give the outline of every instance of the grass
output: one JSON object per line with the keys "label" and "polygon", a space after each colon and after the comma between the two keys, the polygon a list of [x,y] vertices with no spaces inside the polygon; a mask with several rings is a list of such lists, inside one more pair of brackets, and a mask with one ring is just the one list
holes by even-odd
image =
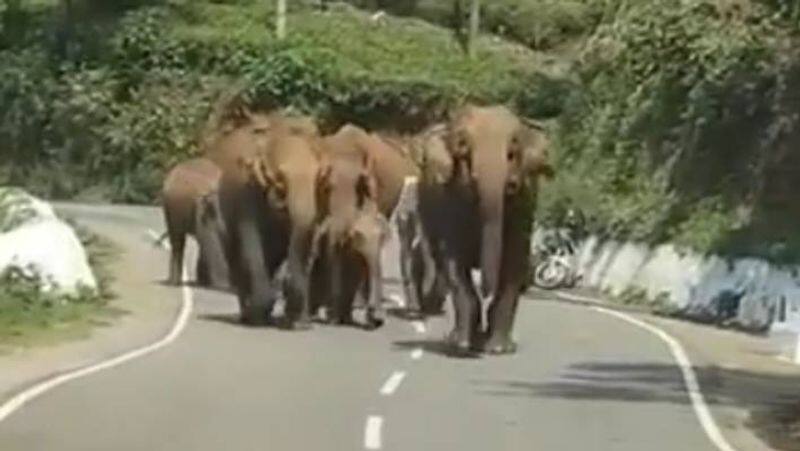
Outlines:
{"label": "grass", "polygon": [[97,290],[81,289],[74,295],[67,295],[43,292],[41,278],[24,273],[17,269],[11,269],[0,275],[0,355],[19,348],[54,344],[59,342],[87,337],[95,327],[107,324],[121,313],[107,304],[115,296],[111,288],[113,280],[109,266],[118,253],[118,249],[108,240],[78,226],[76,231],[86,251],[89,262],[97,280]]}
{"label": "grass", "polygon": [[[288,17],[288,39],[282,46],[302,48],[319,60],[328,60],[330,68],[337,72],[338,78],[353,79],[367,78],[372,83],[391,81],[415,82],[422,81],[441,86],[450,85],[469,92],[486,92],[493,86],[511,84],[521,76],[541,69],[541,56],[521,46],[507,43],[485,36],[478,43],[477,58],[468,58],[451,31],[418,19],[387,16],[378,22],[371,21],[369,13],[347,7],[325,12],[303,9],[291,11]],[[268,48],[278,45],[271,30],[272,12],[263,2],[223,4],[198,2],[179,8],[179,17],[170,21],[169,35],[180,42],[211,46],[225,45],[234,48]]]}

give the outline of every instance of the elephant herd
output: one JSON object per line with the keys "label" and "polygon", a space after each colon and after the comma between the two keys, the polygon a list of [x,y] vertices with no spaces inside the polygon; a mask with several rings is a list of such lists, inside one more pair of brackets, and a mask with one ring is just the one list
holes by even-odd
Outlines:
{"label": "elephant herd", "polygon": [[[233,102],[226,108],[217,125],[204,141],[202,156],[175,165],[164,180],[162,200],[171,250],[169,282],[180,284],[186,235],[193,235],[199,244],[198,284],[233,290],[238,299],[242,323],[258,325],[279,321],[286,327],[306,330],[324,307],[324,320],[336,324],[354,324],[353,301],[360,295],[366,307],[361,326],[374,330],[384,322],[381,250],[388,238],[390,221],[395,221],[400,239],[400,266],[410,313],[421,315],[440,313],[447,298],[452,298],[455,322],[446,340],[455,353],[512,353],[517,348],[511,336],[519,296],[524,289],[535,206],[540,177],[554,176],[548,160],[548,139],[540,126],[520,118],[503,106],[463,106],[449,114],[447,119],[413,135],[372,132],[347,124],[331,135],[322,135],[312,119],[275,112],[259,112]],[[280,296],[286,301],[281,318],[273,318],[273,307]],[[480,281],[473,280],[472,269],[479,269]],[[484,300],[489,304],[484,325]]]}

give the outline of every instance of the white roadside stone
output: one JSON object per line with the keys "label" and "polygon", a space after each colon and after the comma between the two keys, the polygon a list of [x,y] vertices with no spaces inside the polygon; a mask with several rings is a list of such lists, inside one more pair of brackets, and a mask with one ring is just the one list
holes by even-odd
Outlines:
{"label": "white roadside stone", "polygon": [[89,265],[85,250],[73,229],[58,218],[50,205],[20,190],[12,188],[0,188],[0,267],[0,273],[11,267],[17,267],[29,273],[33,272],[42,278],[45,290],[53,290],[67,294],[74,294],[82,287],[97,289],[97,282]]}

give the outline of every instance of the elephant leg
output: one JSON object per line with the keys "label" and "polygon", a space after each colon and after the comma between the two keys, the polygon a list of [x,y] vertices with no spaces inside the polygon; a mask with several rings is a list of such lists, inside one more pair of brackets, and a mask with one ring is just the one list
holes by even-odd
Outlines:
{"label": "elephant leg", "polygon": [[446,263],[447,276],[454,292],[453,301],[454,299],[455,322],[454,327],[448,336],[447,340],[455,349],[459,353],[463,354],[468,353],[472,350],[478,327],[480,323],[480,301],[471,278],[469,269],[453,259],[449,259]]}
{"label": "elephant leg", "polygon": [[196,266],[196,275],[197,285],[205,287],[209,286],[209,273],[207,257],[204,254],[203,250],[201,245],[199,254],[197,259]]}
{"label": "elephant leg", "polygon": [[245,286],[239,287],[239,297],[241,313],[243,322],[250,324],[265,324],[269,321],[275,300],[275,291],[272,285],[266,266],[261,234],[256,219],[244,217],[239,224],[239,246],[238,253],[242,261],[241,266],[248,275]]}
{"label": "elephant leg", "polygon": [[186,233],[169,232],[171,252],[168,282],[171,285],[179,285],[182,283],[183,267],[183,262],[186,239]]}
{"label": "elephant leg", "polygon": [[400,237],[400,266],[404,296],[407,303],[408,312],[416,316],[421,313],[419,268],[413,246],[413,235],[414,231],[408,218],[403,217],[398,222],[398,230]]}
{"label": "elephant leg", "polygon": [[420,247],[419,251],[423,275],[420,295],[423,300],[423,313],[426,315],[439,315],[443,313],[443,308],[447,292],[447,284],[442,270],[437,263],[436,258],[427,239],[423,238],[420,243]]}
{"label": "elephant leg", "polygon": [[530,232],[526,227],[521,230],[507,230],[505,234],[505,240],[502,258],[502,269],[498,286],[488,313],[488,340],[482,345],[485,352],[493,354],[502,354],[515,353],[517,346],[511,337],[519,299],[527,272],[528,266],[527,250],[529,249]]}
{"label": "elephant leg", "polygon": [[375,329],[381,327],[385,322],[385,313],[382,305],[383,301],[382,270],[380,262],[380,255],[378,255],[364,266],[365,271],[360,278],[363,282],[362,287],[366,293],[364,295],[367,301],[366,318],[366,327],[369,329]]}
{"label": "elephant leg", "polygon": [[329,318],[333,323],[343,325],[354,325],[352,310],[355,296],[361,279],[358,267],[350,256],[337,252],[334,263],[332,266],[332,304]]}
{"label": "elephant leg", "polygon": [[221,235],[208,237],[200,243],[201,254],[204,265],[205,277],[205,285],[216,288],[228,288],[230,281],[229,269],[226,260]]}
{"label": "elephant leg", "polygon": [[330,303],[328,282],[330,278],[326,264],[319,259],[312,264],[311,275],[311,279],[309,293],[310,314],[312,318],[318,317],[320,309],[323,305],[327,309]]}
{"label": "elephant leg", "polygon": [[446,281],[440,272],[437,272],[434,276],[433,284],[429,292],[425,293],[424,298],[424,309],[423,311],[425,315],[442,315],[444,312],[444,306],[448,293]]}

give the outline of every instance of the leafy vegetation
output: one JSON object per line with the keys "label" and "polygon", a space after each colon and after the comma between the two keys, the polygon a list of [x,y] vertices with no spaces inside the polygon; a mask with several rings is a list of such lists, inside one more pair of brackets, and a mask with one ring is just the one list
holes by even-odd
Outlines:
{"label": "leafy vegetation", "polygon": [[[0,102],[9,107],[0,112],[0,168],[0,183],[23,184],[39,194],[51,197],[105,198],[117,201],[146,202],[153,200],[165,168],[197,150],[198,134],[214,100],[234,85],[246,90],[256,103],[290,107],[316,115],[331,127],[348,120],[372,126],[402,124],[413,129],[434,119],[449,104],[467,98],[485,101],[513,102],[519,99],[529,110],[553,108],[551,99],[519,94],[548,78],[539,74],[538,56],[520,46],[483,39],[477,43],[478,58],[468,59],[448,31],[419,20],[390,18],[374,23],[369,14],[346,7],[322,13],[305,7],[289,13],[289,37],[277,42],[268,26],[272,13],[267,2],[254,0],[222,1],[128,1],[103,14],[92,9],[97,0],[77,2],[69,44],[56,46],[45,39],[58,25],[58,12],[43,7],[29,11],[28,22],[42,24],[31,32],[38,40],[24,33],[0,51]],[[54,173],[68,172],[71,177],[52,177]]]}
{"label": "leafy vegetation", "polygon": [[798,190],[798,154],[790,150],[798,138],[796,92],[800,79],[792,44],[797,30],[780,13],[758,2],[676,1],[631,3],[617,12],[613,20],[600,26],[583,49],[579,73],[581,89],[574,91],[562,115],[557,132],[559,166],[570,168],[549,193],[548,205],[569,202],[584,210],[595,233],[653,243],[669,241],[702,251],[733,255],[755,255],[779,262],[796,261],[800,255],[795,230],[800,220],[800,212],[789,194]]}
{"label": "leafy vegetation", "polygon": [[[483,36],[477,44],[477,58],[466,58],[458,38],[468,8],[456,9],[450,0],[348,0],[346,5],[330,2],[324,12],[302,1],[290,2],[288,39],[277,41],[272,34],[272,3],[256,0],[77,0],[69,18],[59,14],[53,0],[22,3],[3,0],[5,11],[15,10],[0,32],[0,143],[0,183],[18,183],[50,197],[78,197],[140,202],[152,201],[165,167],[197,151],[198,135],[215,99],[232,88],[245,90],[256,103],[289,107],[317,115],[328,129],[349,120],[370,127],[399,127],[413,130],[436,119],[449,105],[465,100],[508,103],[524,115],[550,120],[559,175],[541,194],[540,220],[556,223],[567,205],[582,209],[594,234],[655,244],[668,241],[703,252],[763,257],[776,262],[800,261],[800,206],[792,195],[800,189],[800,156],[797,152],[800,75],[797,50],[800,10],[796,2],[781,0],[500,0],[483,3]],[[383,9],[390,14],[375,20],[372,12]]]}

